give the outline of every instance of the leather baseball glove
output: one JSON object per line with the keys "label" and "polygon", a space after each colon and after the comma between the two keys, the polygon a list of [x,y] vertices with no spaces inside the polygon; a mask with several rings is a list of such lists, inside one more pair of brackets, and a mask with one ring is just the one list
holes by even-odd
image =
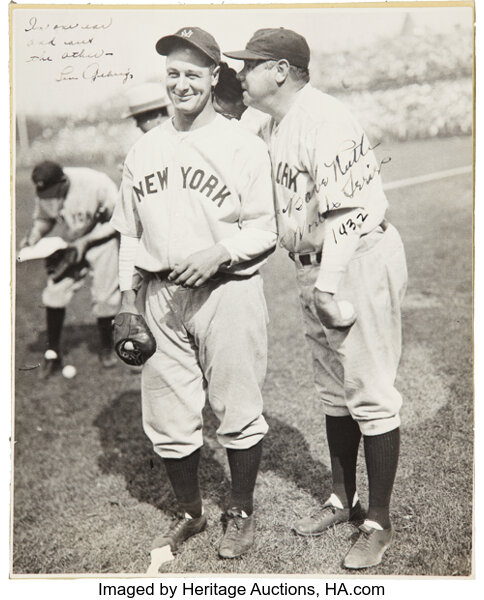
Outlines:
{"label": "leather baseball glove", "polygon": [[76,247],[67,247],[67,248],[58,250],[45,259],[45,263],[48,275],[52,278],[53,282],[56,283],[68,276],[73,276],[74,272],[80,268]]}
{"label": "leather baseball glove", "polygon": [[121,312],[114,317],[113,324],[113,337],[114,347],[117,354],[126,364],[134,366],[139,366],[143,364],[153,355],[156,350],[156,342],[145,320],[141,315],[125,312]]}

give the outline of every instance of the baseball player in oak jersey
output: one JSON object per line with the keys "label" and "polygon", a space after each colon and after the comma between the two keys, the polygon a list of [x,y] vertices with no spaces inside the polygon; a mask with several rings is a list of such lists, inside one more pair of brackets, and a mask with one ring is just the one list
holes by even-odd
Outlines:
{"label": "baseball player in oak jersey", "polygon": [[89,168],[67,167],[63,169],[59,164],[51,161],[44,161],[33,168],[32,179],[36,189],[35,205],[31,230],[21,243],[21,247],[34,245],[57,226],[59,233],[76,251],[75,263],[59,281],[54,281],[52,277],[48,277],[47,285],[42,294],[42,300],[46,310],[47,334],[47,347],[39,373],[40,378],[46,379],[62,366],[61,337],[66,308],[76,291],[81,288],[88,273],[92,275],[91,292],[93,305],[92,310],[97,319],[101,345],[100,362],[106,368],[113,367],[117,361],[112,348],[111,320],[119,309],[120,295],[117,270],[118,258],[118,244],[117,233],[109,223],[118,193],[117,187],[107,175]]}
{"label": "baseball player in oak jersey", "polygon": [[247,552],[254,540],[253,492],[261,455],[261,444],[268,427],[262,413],[261,387],[266,371],[267,346],[266,327],[267,315],[259,269],[276,245],[276,231],[269,155],[264,141],[244,130],[239,124],[216,113],[212,103],[212,91],[219,77],[220,49],[211,35],[197,27],[187,27],[156,42],[157,53],[166,56],[167,91],[174,110],[174,117],[145,134],[131,149],[125,162],[120,198],[111,222],[121,235],[120,262],[121,313],[137,313],[136,290],[140,287],[139,272],[144,275],[140,291],[144,301],[142,311],[158,348],[142,368],[142,408],[144,429],[163,460],[181,512],[174,527],[153,542],[154,549],[169,546],[174,553],[185,539],[206,527],[198,481],[198,468],[202,438],[202,410],[207,398],[220,423],[216,433],[219,443],[226,448],[232,479],[229,507],[225,515],[227,527],[218,551],[221,557],[232,558]]}
{"label": "baseball player in oak jersey", "polygon": [[229,57],[245,60],[244,67],[239,74],[245,103],[271,115],[261,133],[270,146],[280,242],[294,262],[307,337],[312,351],[315,381],[326,417],[327,438],[331,457],[333,490],[321,514],[296,522],[294,530],[301,535],[319,535],[331,525],[362,518],[355,480],[358,449],[362,433],[369,483],[369,508],[358,539],[343,560],[346,568],[365,568],[379,563],[392,538],[389,507],[398,458],[401,397],[394,385],[401,349],[401,329],[400,308],[406,287],[407,275],[404,251],[398,232],[385,219],[387,204],[380,177],[383,162],[376,161],[371,144],[357,121],[341,103],[311,86],[308,71],[310,52],[305,39],[295,32],[281,28],[257,30],[243,51],[226,53]]}

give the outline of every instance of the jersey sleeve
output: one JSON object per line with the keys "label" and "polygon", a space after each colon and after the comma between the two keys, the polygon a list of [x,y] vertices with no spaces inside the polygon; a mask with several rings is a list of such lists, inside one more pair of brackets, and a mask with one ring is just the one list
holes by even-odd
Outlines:
{"label": "jersey sleeve", "polygon": [[115,183],[106,175],[104,179],[104,185],[98,189],[98,212],[101,222],[108,221],[112,215],[117,201],[118,193],[118,189]]}
{"label": "jersey sleeve", "polygon": [[232,237],[223,239],[219,243],[225,247],[231,256],[231,266],[253,260],[274,248],[277,236],[270,161],[267,149],[261,140],[254,138],[247,157],[241,168],[239,178],[240,211],[239,222],[239,231]]}
{"label": "jersey sleeve", "polygon": [[38,220],[47,221],[51,223],[56,220],[43,209],[42,203],[36,195],[34,201],[33,219],[34,221]]}
{"label": "jersey sleeve", "polygon": [[126,236],[140,238],[142,233],[142,227],[133,196],[133,184],[132,171],[129,164],[129,155],[123,167],[123,173],[121,185],[117,197],[114,209],[110,223],[119,233]]}

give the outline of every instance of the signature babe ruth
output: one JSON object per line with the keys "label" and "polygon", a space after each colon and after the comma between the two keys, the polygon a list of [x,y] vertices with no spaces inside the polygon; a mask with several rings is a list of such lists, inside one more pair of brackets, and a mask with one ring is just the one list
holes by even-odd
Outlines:
{"label": "signature babe ruth", "polygon": [[378,564],[392,539],[389,505],[398,459],[401,397],[394,385],[401,349],[401,305],[406,287],[407,273],[403,246],[397,230],[385,220],[387,204],[380,177],[381,163],[377,162],[367,137],[351,113],[338,100],[310,86],[308,69],[310,53],[306,40],[294,31],[281,29],[258,29],[242,51],[226,53],[228,57],[244,60],[244,67],[239,74],[245,103],[270,115],[262,134],[270,147],[280,242],[294,262],[307,337],[312,353],[315,382],[326,418],[326,428],[332,468],[333,489],[320,514],[296,522],[293,529],[302,536],[318,536],[334,524],[363,519],[356,489],[356,463],[361,434],[363,438],[369,485],[369,508],[356,541],[344,558],[345,568],[358,569]]}
{"label": "signature babe ruth", "polygon": [[212,93],[219,76],[220,49],[212,36],[199,28],[189,26],[159,40],[155,50],[166,58],[167,91],[175,116],[144,135],[131,149],[125,161],[120,197],[111,222],[121,235],[120,263],[121,321],[138,312],[136,300],[140,270],[144,275],[141,290],[145,299],[141,311],[156,341],[156,351],[142,368],[142,408],[144,429],[164,463],[180,509],[176,524],[153,542],[153,549],[167,547],[175,553],[183,541],[207,527],[198,482],[198,469],[202,437],[202,410],[207,399],[220,422],[216,438],[226,448],[231,474],[230,498],[225,516],[226,530],[218,551],[222,558],[238,557],[250,548],[254,538],[253,493],[261,455],[262,440],[268,428],[262,412],[261,386],[265,375],[267,352],[266,322],[267,314],[259,270],[275,247],[276,233],[269,154],[263,141],[214,111]]}
{"label": "signature babe ruth", "polygon": [[103,367],[108,368],[115,366],[117,360],[113,352],[111,324],[113,316],[118,312],[120,301],[117,266],[118,262],[118,234],[109,223],[118,193],[116,185],[106,174],[89,168],[68,167],[64,168],[52,161],[44,161],[33,168],[32,179],[36,190],[35,205],[31,230],[21,243],[21,247],[33,246],[57,225],[61,235],[69,245],[68,249],[72,258],[70,266],[60,274],[55,260],[63,260],[62,255],[45,260],[49,276],[41,298],[46,309],[47,333],[47,347],[38,376],[44,380],[62,367],[61,338],[66,309],[76,291],[83,286],[86,275],[90,273],[92,277],[91,289],[93,313],[97,318],[101,346],[100,360]]}
{"label": "signature babe ruth", "polygon": [[123,114],[122,118],[133,118],[138,128],[144,133],[159,125],[168,118],[170,102],[161,83],[147,82],[131,88],[127,93],[128,110]]}

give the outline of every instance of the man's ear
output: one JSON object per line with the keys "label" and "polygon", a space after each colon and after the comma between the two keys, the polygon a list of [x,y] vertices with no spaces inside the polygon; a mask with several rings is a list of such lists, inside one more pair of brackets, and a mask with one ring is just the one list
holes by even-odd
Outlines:
{"label": "man's ear", "polygon": [[275,66],[276,70],[276,83],[280,85],[285,82],[289,74],[290,65],[288,61],[284,59],[278,60]]}
{"label": "man's ear", "polygon": [[212,87],[213,87],[218,84],[220,70],[220,66],[216,66],[212,71],[211,82]]}

